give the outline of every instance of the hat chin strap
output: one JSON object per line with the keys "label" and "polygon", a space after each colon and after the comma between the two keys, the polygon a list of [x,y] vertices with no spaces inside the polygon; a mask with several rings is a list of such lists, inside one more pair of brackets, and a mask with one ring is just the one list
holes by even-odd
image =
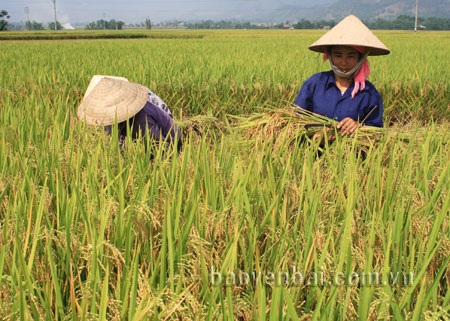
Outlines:
{"label": "hat chin strap", "polygon": [[329,60],[332,69],[335,75],[336,76],[349,80],[351,80],[359,70],[369,54],[369,50],[367,50],[367,51],[364,55],[355,66],[351,71],[345,72],[342,71],[337,67],[333,64],[331,54]]}

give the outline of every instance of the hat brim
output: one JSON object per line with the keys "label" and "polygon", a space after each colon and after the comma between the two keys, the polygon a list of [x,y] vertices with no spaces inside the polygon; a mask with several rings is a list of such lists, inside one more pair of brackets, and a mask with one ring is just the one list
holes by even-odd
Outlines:
{"label": "hat brim", "polygon": [[[342,44],[344,43],[330,43],[332,44],[322,45],[312,45],[307,48],[311,50],[320,53],[325,53],[327,50],[329,53],[329,48],[333,46],[362,46],[361,44],[356,44],[348,43]],[[369,56],[375,56],[386,55],[390,53],[390,50],[386,49],[379,48],[377,47],[363,46],[364,47],[369,50],[370,50]]]}

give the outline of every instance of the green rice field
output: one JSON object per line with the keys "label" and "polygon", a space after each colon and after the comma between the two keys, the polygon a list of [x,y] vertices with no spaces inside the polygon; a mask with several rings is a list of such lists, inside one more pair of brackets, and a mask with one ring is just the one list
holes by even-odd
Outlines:
{"label": "green rice field", "polygon": [[[324,149],[305,138],[304,119],[289,112],[302,83],[313,73],[331,69],[318,55],[307,49],[324,31],[302,30],[154,30],[121,32],[124,39],[116,33],[77,31],[66,37],[52,33],[1,33],[0,43],[0,320],[450,320],[450,67],[450,32],[375,31],[391,52],[389,56],[371,57],[371,80],[383,97],[385,130],[364,128],[351,137],[340,137]],[[151,161],[145,145],[128,141],[122,154],[116,138],[108,138],[102,129],[88,126],[78,120],[75,113],[93,74],[122,76],[148,87],[164,99],[183,132],[183,151],[155,149],[156,157]],[[28,40],[12,40],[16,34]]]}

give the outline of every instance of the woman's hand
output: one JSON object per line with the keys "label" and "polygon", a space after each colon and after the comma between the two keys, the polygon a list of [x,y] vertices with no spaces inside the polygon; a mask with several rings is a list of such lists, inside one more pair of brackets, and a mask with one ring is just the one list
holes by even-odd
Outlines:
{"label": "woman's hand", "polygon": [[335,138],[333,134],[334,128],[324,128],[324,129],[314,134],[313,139],[315,141],[319,141],[319,145],[322,146],[325,144],[325,136],[327,136],[328,142],[331,143]]}
{"label": "woman's hand", "polygon": [[338,124],[336,128],[339,130],[339,134],[343,135],[351,134],[355,132],[358,127],[359,129],[360,124],[356,121],[350,118],[351,117],[346,117],[348,118],[345,118]]}

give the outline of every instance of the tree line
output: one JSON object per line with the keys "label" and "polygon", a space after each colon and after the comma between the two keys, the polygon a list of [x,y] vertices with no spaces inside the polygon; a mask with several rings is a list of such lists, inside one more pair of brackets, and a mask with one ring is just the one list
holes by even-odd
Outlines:
{"label": "tree line", "polygon": [[[275,24],[255,24],[248,22],[243,23],[223,20],[217,22],[209,20],[193,23],[184,23],[184,26],[190,29],[273,29],[281,29],[285,28],[302,29],[316,29],[331,28],[338,23],[334,20],[327,20],[311,21],[304,19],[302,19],[295,23],[290,23],[287,20],[285,23]],[[405,15],[401,15],[392,20],[383,19],[379,18],[374,20],[364,22],[370,29],[393,30],[413,30],[415,26],[415,17]],[[424,18],[419,17],[418,20],[419,29],[434,30],[450,30],[450,19],[432,17]]]}
{"label": "tree line", "polygon": [[7,19],[11,18],[6,10],[1,10],[0,13],[0,31],[8,30],[7,29],[8,23]]}
{"label": "tree line", "polygon": [[[253,24],[249,22],[235,22],[222,20],[217,22],[210,20],[198,22],[192,23],[183,23],[184,27],[191,29],[264,29],[273,28],[273,26],[266,24]],[[177,22],[173,24],[179,24],[183,22]]]}
{"label": "tree line", "polygon": [[[181,25],[185,28],[192,29],[279,29],[287,28],[292,29],[316,29],[331,28],[336,24],[336,20],[327,20],[311,21],[302,19],[295,23],[291,23],[287,22],[278,24],[256,24],[248,22],[238,22],[222,20],[218,21],[209,20],[198,22],[184,22],[180,21],[169,24],[165,26],[176,25]],[[380,18],[364,22],[370,29],[399,30],[413,30],[415,26],[415,18],[407,15],[401,15],[392,20],[382,19]],[[450,30],[450,19],[433,17],[423,18],[418,17],[418,21],[419,29],[434,30]],[[84,29],[91,30],[114,29],[121,30],[125,26],[125,22],[113,19],[108,21],[101,19],[88,24]],[[7,30],[9,22],[7,21],[10,17],[7,11],[1,9],[0,14],[0,31]],[[27,30],[44,30],[44,24],[34,21],[27,21],[25,25]],[[146,19],[145,23],[138,25],[149,29],[153,28],[150,19]],[[48,23],[48,29],[55,30],[55,22]],[[59,21],[57,21],[56,29],[60,30],[64,28]],[[17,25],[11,24],[13,29],[20,30],[21,28]]]}
{"label": "tree line", "polygon": [[102,19],[95,22],[93,22],[89,23],[85,28],[87,30],[101,30],[105,29],[110,30],[121,30],[125,24],[125,22],[121,21],[117,21],[114,19],[108,21]]}
{"label": "tree line", "polygon": [[[34,21],[27,21],[25,24],[26,31],[27,30],[44,30],[46,29],[43,23],[41,23]],[[51,30],[55,30],[55,22],[51,22],[47,24],[47,29]],[[56,22],[57,26],[56,30],[62,30],[63,28],[62,24],[58,21]],[[12,30],[16,29],[14,24],[12,29],[11,27]]]}
{"label": "tree line", "polygon": [[[368,27],[372,29],[397,30],[413,30],[415,26],[415,17],[406,15],[401,15],[396,18],[392,20],[380,19],[376,19],[372,21],[365,22]],[[450,30],[450,19],[432,17],[424,18],[419,17],[418,20],[419,29],[434,30]]]}
{"label": "tree line", "polygon": [[[108,21],[103,19],[88,24],[85,29],[90,30],[110,29],[115,29],[120,30],[124,28],[125,22],[121,21],[117,21],[114,19]],[[11,17],[6,10],[0,10],[0,31],[4,31],[8,29],[9,22],[6,20]],[[44,24],[34,21],[26,21],[25,26],[26,30],[45,30]],[[56,21],[56,30],[63,30],[63,25],[58,21]],[[48,23],[48,30],[55,30],[55,22]],[[23,28],[19,25],[11,24],[13,30],[19,30]],[[146,21],[147,29],[151,29],[151,22],[148,18]]]}
{"label": "tree line", "polygon": [[[101,30],[105,29],[112,30],[121,30],[126,23],[122,21],[117,21],[114,19],[108,21],[101,19],[102,20],[95,21],[88,24],[85,28],[87,30]],[[33,21],[34,22],[27,21],[26,26],[26,30],[44,30],[44,25],[40,23]],[[55,24],[56,23],[52,22],[48,24],[48,30],[55,30]],[[57,23],[57,30],[61,30],[64,28],[58,20]]]}

